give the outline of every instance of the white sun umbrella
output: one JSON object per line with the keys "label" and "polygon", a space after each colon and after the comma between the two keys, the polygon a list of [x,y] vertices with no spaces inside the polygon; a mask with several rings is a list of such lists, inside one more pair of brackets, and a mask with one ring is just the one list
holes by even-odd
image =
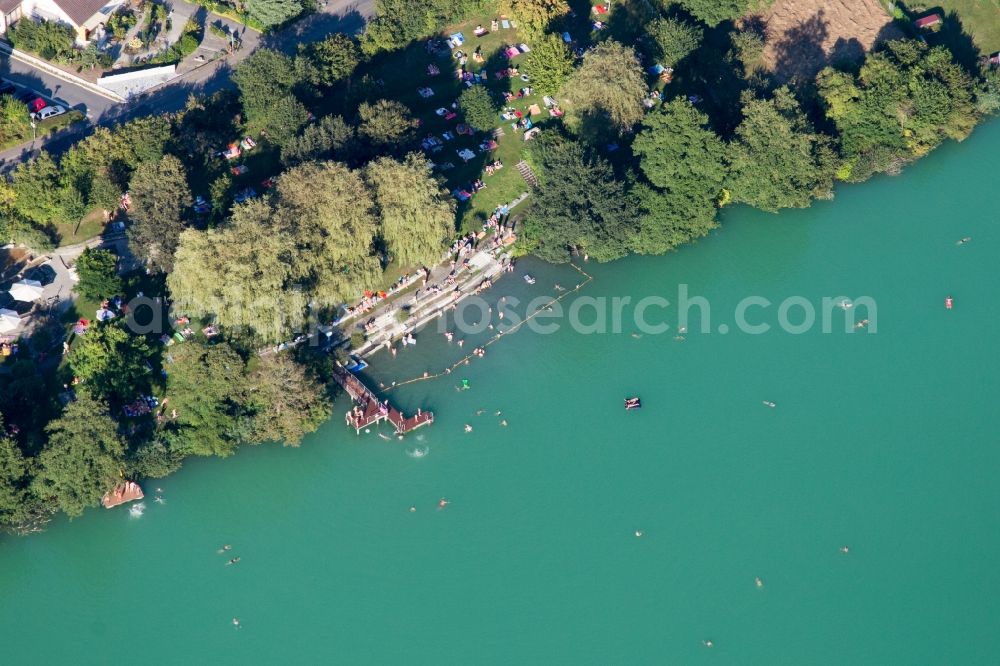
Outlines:
{"label": "white sun umbrella", "polygon": [[15,311],[7,309],[0,309],[0,333],[4,333],[12,331],[19,325],[20,319],[18,313]]}
{"label": "white sun umbrella", "polygon": [[41,283],[35,280],[22,280],[12,285],[9,292],[14,299],[25,302],[31,302],[36,300],[42,296],[43,290]]}

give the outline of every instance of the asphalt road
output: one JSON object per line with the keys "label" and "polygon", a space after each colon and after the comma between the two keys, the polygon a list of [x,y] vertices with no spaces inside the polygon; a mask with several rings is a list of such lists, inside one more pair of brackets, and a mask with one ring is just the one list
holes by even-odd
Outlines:
{"label": "asphalt road", "polygon": [[[318,41],[335,32],[355,33],[361,30],[374,11],[374,0],[331,0],[318,12],[308,16],[275,34],[261,36],[242,28],[245,48],[226,58],[190,71],[170,84],[129,102],[116,103],[85,88],[63,80],[3,55],[0,59],[0,76],[62,102],[65,106],[83,111],[91,121],[30,143],[0,152],[0,171],[8,171],[18,163],[32,157],[43,148],[53,154],[59,154],[91,131],[93,124],[108,125],[147,115],[181,110],[190,94],[210,94],[231,85],[230,75],[233,67],[260,45],[294,55],[299,44]],[[211,22],[220,19],[215,15],[210,15]],[[185,0],[174,0],[179,4]]]}

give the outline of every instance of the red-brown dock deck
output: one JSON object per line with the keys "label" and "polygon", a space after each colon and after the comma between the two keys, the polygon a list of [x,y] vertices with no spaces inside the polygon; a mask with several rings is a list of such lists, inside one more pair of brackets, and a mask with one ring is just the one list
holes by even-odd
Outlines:
{"label": "red-brown dock deck", "polygon": [[129,481],[118,486],[111,492],[105,494],[102,498],[102,505],[106,508],[110,509],[121,504],[141,499],[145,496],[140,486],[134,482]]}
{"label": "red-brown dock deck", "polygon": [[359,433],[361,429],[384,420],[392,424],[397,434],[402,435],[421,426],[433,423],[433,413],[420,410],[413,416],[408,417],[385,401],[380,401],[357,377],[338,365],[335,368],[334,377],[355,402],[355,406],[346,413],[345,421]]}

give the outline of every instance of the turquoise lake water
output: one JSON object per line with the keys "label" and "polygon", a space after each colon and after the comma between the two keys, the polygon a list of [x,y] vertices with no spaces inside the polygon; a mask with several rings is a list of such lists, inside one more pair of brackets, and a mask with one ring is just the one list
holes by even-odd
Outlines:
{"label": "turquoise lake water", "polygon": [[[4,663],[301,663],[778,664],[995,663],[1000,649],[999,485],[996,324],[1000,311],[996,259],[1000,239],[995,202],[1000,124],[992,123],[963,144],[949,144],[898,177],[838,189],[835,200],[775,215],[734,208],[714,235],[673,255],[582,266],[594,278],[578,294],[593,297],[662,295],[674,301],[679,283],[711,303],[712,333],[663,334],[634,337],[630,322],[617,334],[514,332],[451,376],[409,385],[388,394],[399,407],[434,409],[437,422],[400,442],[346,429],[341,398],[329,423],[295,450],[272,446],[244,450],[229,460],[191,460],[176,476],[146,483],[145,515],[131,519],[127,510],[92,510],[76,521],[56,520],[43,535],[0,541],[0,622]],[[776,305],[749,311],[751,320],[775,324],[782,299],[869,296],[877,303],[877,333],[843,332],[844,311],[833,309],[833,333],[737,333],[733,311],[748,296],[764,296]],[[374,358],[371,379],[388,383],[444,368],[477,342],[473,335],[462,352],[434,332],[423,333],[416,347]],[[487,296],[529,298],[581,280],[574,270],[525,260],[517,267],[537,277],[535,286],[507,276]],[[650,318],[676,324],[676,310],[651,309]],[[643,409],[625,413],[625,395],[641,396]],[[222,543],[242,559],[228,568]],[[167,503],[150,501],[158,485]]]}

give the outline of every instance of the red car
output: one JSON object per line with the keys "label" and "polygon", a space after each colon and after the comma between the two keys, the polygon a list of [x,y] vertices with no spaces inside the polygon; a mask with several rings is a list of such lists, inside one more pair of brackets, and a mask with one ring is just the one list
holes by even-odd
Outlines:
{"label": "red car", "polygon": [[41,98],[36,98],[28,103],[28,108],[31,113],[37,113],[46,106],[46,102]]}

